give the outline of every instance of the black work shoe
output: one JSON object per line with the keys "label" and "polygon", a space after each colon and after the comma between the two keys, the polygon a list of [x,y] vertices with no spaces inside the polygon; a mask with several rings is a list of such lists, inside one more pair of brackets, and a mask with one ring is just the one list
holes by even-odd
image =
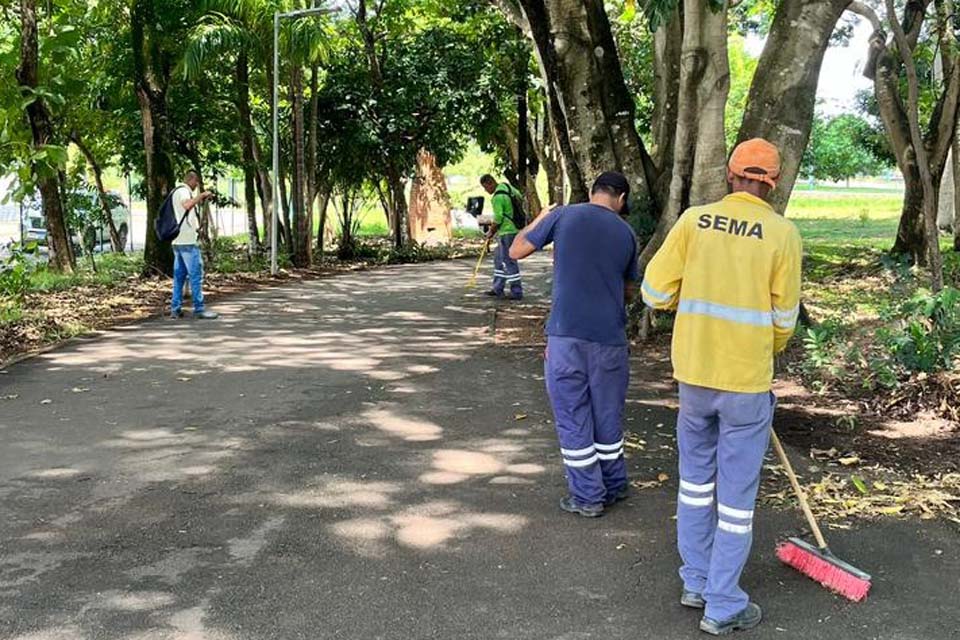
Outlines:
{"label": "black work shoe", "polygon": [[609,507],[628,498],[630,495],[629,487],[626,486],[614,494],[608,493],[604,503],[604,507]]}
{"label": "black work shoe", "polygon": [[717,621],[707,617],[702,618],[700,624],[700,630],[716,636],[727,635],[735,631],[752,629],[758,625],[762,619],[762,610],[757,604],[750,602],[741,612],[730,618],[724,621]]}
{"label": "black work shoe", "polygon": [[171,311],[171,312],[169,316],[171,319],[181,319],[184,317],[184,313],[181,309],[177,311]]}
{"label": "black work shoe", "polygon": [[498,298],[503,297],[503,293],[491,289],[484,292],[485,296]]}
{"label": "black work shoe", "polygon": [[685,589],[683,589],[680,601],[681,606],[697,609],[704,609],[706,604],[702,594]]}
{"label": "black work shoe", "polygon": [[518,301],[522,301],[523,299],[523,294],[521,293],[517,294],[513,293],[512,293],[505,296],[507,300]]}
{"label": "black work shoe", "polygon": [[582,505],[574,500],[571,496],[566,496],[560,500],[560,508],[566,512],[580,515],[584,517],[592,518],[601,517],[604,512],[604,508],[602,504],[592,505]]}

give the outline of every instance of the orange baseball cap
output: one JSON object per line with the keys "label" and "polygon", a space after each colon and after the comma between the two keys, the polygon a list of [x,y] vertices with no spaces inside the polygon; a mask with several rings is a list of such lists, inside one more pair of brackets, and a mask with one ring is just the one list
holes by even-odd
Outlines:
{"label": "orange baseball cap", "polygon": [[781,173],[781,164],[779,151],[775,145],[761,138],[753,138],[738,145],[734,150],[730,158],[728,166],[730,171],[740,177],[764,182],[775,188]]}

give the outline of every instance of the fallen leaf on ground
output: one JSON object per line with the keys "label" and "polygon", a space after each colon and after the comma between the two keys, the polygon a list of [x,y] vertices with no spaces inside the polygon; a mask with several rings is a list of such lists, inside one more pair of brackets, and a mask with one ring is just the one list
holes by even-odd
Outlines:
{"label": "fallen leaf on ground", "polygon": [[634,481],[632,484],[633,487],[640,489],[647,489],[656,488],[661,486],[661,482],[655,480],[653,481]]}
{"label": "fallen leaf on ground", "polygon": [[81,393],[88,392],[91,390],[88,388],[79,387],[75,387],[70,390],[74,393]]}
{"label": "fallen leaf on ground", "polygon": [[848,466],[854,465],[860,463],[860,458],[857,456],[851,456],[849,457],[845,457],[838,460],[841,465]]}
{"label": "fallen leaf on ground", "polygon": [[516,414],[514,417],[515,421],[520,421],[525,419],[528,417],[527,414],[519,413],[521,414]]}
{"label": "fallen leaf on ground", "polygon": [[52,400],[50,399],[44,399],[39,403],[43,405],[48,405],[52,403]]}
{"label": "fallen leaf on ground", "polygon": [[660,483],[666,482],[670,477],[668,474],[664,473],[660,473],[657,478]]}
{"label": "fallen leaf on ground", "polygon": [[866,484],[862,479],[857,476],[852,476],[851,481],[858,491],[865,495],[870,492]]}

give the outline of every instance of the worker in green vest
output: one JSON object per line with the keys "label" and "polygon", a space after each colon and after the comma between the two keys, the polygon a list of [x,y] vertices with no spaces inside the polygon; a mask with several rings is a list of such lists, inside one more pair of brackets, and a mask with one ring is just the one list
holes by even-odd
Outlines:
{"label": "worker in green vest", "polygon": [[482,188],[492,196],[493,222],[486,236],[487,243],[496,235],[498,239],[494,256],[494,275],[491,289],[485,293],[489,296],[499,298],[505,297],[505,289],[509,284],[510,292],[506,299],[520,300],[524,297],[518,261],[510,259],[509,250],[517,234],[526,224],[526,215],[523,209],[523,194],[507,182],[498,183],[492,175],[486,174],[480,180]]}

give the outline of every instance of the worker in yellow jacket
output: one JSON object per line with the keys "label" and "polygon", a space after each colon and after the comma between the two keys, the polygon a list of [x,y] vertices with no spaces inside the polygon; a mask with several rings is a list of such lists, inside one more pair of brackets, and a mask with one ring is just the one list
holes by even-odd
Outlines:
{"label": "worker in yellow jacket", "polygon": [[739,586],[739,579],[751,549],[754,506],[776,402],[771,390],[774,354],[784,349],[795,328],[799,311],[802,248],[800,236],[793,223],[778,215],[766,201],[781,173],[778,148],[761,138],[739,144],[730,158],[727,177],[733,192],[717,203],[690,208],[682,215],[646,269],[641,289],[644,301],[653,308],[676,310],[672,350],[674,376],[679,383],[680,407],[677,426],[680,466],[677,525],[683,587],[681,605],[705,609],[699,628],[717,636],[758,625],[763,613]]}

